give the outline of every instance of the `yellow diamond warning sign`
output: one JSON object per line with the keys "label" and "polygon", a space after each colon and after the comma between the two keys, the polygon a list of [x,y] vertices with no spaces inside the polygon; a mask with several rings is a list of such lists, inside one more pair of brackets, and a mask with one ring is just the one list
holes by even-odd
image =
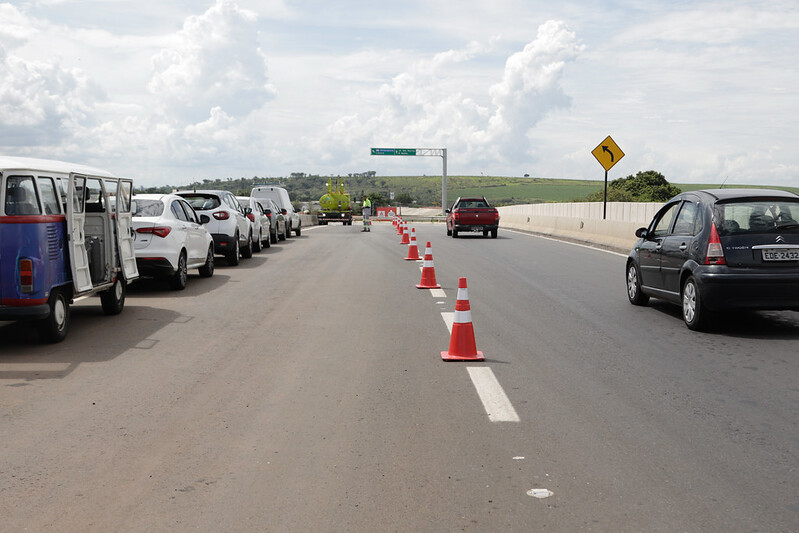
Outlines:
{"label": "yellow diamond warning sign", "polygon": [[607,136],[592,152],[593,155],[606,171],[610,170],[625,154],[622,151],[611,137]]}

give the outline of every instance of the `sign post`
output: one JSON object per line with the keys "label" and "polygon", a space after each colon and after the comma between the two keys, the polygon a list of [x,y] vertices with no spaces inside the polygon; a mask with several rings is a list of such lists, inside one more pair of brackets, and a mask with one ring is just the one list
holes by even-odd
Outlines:
{"label": "sign post", "polygon": [[371,150],[371,155],[376,156],[433,156],[442,157],[443,162],[442,173],[442,215],[446,215],[447,197],[446,178],[447,180],[447,148],[436,149],[426,148],[372,148]]}
{"label": "sign post", "polygon": [[608,178],[608,171],[620,160],[624,157],[624,153],[609,135],[591,152],[605,170],[604,190],[603,209],[603,220],[606,219],[607,192]]}

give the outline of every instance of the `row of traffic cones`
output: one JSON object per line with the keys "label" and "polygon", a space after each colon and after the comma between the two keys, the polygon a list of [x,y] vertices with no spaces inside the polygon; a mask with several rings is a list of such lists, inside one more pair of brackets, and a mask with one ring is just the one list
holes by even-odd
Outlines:
{"label": "row of traffic cones", "polygon": [[[483,352],[477,350],[475,340],[468,294],[467,281],[465,277],[460,277],[459,281],[455,311],[449,347],[447,351],[442,351],[441,356],[443,361],[484,361]],[[441,287],[436,280],[432,251],[431,242],[427,241],[425,250],[420,283],[415,286],[420,289],[436,289]],[[418,248],[416,243],[415,228],[411,228],[410,232],[407,231],[407,224],[398,216],[393,222],[402,238],[400,243],[409,245],[408,255],[404,260],[419,260]]]}

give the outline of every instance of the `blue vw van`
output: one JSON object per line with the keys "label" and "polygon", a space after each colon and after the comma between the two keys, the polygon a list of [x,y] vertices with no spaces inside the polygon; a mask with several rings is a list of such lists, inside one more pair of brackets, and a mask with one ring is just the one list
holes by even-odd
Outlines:
{"label": "blue vw van", "polygon": [[108,172],[85,166],[50,160],[0,156],[0,320],[33,320],[41,338],[48,342],[60,342],[68,333],[71,305],[76,298],[99,295],[103,311],[110,315],[121,313],[124,306],[127,285],[138,277],[133,243],[131,203],[133,188],[132,180],[119,178]]}

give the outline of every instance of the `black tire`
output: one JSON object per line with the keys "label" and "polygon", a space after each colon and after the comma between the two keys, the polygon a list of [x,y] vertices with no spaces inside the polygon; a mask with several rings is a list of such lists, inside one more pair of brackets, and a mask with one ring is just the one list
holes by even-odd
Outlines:
{"label": "black tire", "polygon": [[103,311],[106,315],[116,315],[122,312],[125,302],[127,282],[121,274],[119,274],[114,282],[113,286],[109,289],[100,293],[101,303]]}
{"label": "black tire", "polygon": [[649,300],[649,296],[643,293],[641,289],[640,271],[634,262],[630,261],[628,265],[626,274],[627,292],[628,298],[631,304],[638,306],[642,306],[647,304]]}
{"label": "black tire", "polygon": [[301,225],[295,229],[295,236],[299,237],[300,235],[301,237]]}
{"label": "black tire", "polygon": [[239,265],[240,261],[240,255],[239,238],[237,233],[233,238],[234,244],[234,249],[228,252],[226,256],[227,261],[230,266],[235,266]]}
{"label": "black tire", "polygon": [[271,238],[271,231],[270,231],[262,242],[262,248],[270,248],[272,243]]}
{"label": "black tire", "polygon": [[273,233],[270,229],[270,244],[274,244],[278,242],[278,238],[277,231],[276,229]]}
{"label": "black tire", "polygon": [[693,276],[689,276],[684,283],[682,290],[682,314],[684,322],[689,329],[696,331],[703,331],[707,330],[711,320],[712,313],[702,304],[696,280]]}
{"label": "black tire", "polygon": [[291,236],[291,227],[288,223],[286,226],[285,239],[283,240],[286,240],[290,238]]}
{"label": "black tire", "polygon": [[50,343],[55,343],[63,341],[66,337],[68,332],[70,319],[70,309],[69,300],[65,294],[69,287],[52,290],[48,303],[50,310],[49,317],[36,321],[35,325],[40,337],[42,341]]}
{"label": "black tire", "polygon": [[252,239],[252,234],[250,233],[247,240],[247,245],[243,248],[241,248],[241,256],[246,259],[252,258],[253,254]]}
{"label": "black tire", "polygon": [[185,251],[181,251],[178,262],[177,268],[174,274],[169,279],[169,286],[174,290],[184,290],[186,287],[188,278],[187,257]]}
{"label": "black tire", "polygon": [[258,238],[253,241],[252,244],[252,251],[256,253],[261,251],[262,245],[262,236],[260,232],[259,233]]}
{"label": "black tire", "polygon": [[497,229],[493,229],[492,231],[491,229],[491,237],[492,239],[496,239],[498,235],[498,231]]}
{"label": "black tire", "polygon": [[452,236],[452,230],[447,227],[446,235],[448,236]]}
{"label": "black tire", "polygon": [[213,243],[209,247],[207,256],[205,264],[198,269],[200,277],[212,277],[214,273],[215,268],[214,259],[214,252]]}
{"label": "black tire", "polygon": [[282,231],[284,232],[278,233],[277,237],[278,241],[282,241],[286,240],[286,236],[287,232],[286,230]]}

